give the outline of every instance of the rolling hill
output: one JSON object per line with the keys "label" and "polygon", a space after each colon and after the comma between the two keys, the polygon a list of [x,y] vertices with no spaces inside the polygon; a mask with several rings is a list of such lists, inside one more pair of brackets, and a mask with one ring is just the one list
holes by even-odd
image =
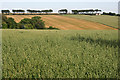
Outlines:
{"label": "rolling hill", "polygon": [[40,16],[42,19],[43,20],[45,21],[46,27],[52,26],[58,28],[62,30],[113,30],[111,29],[116,30],[116,29],[99,23],[98,23],[85,20],[81,19],[80,19],[69,17],[57,15],[7,15],[5,16],[14,18],[17,23],[21,21],[22,19],[27,18],[31,18],[35,16]]}

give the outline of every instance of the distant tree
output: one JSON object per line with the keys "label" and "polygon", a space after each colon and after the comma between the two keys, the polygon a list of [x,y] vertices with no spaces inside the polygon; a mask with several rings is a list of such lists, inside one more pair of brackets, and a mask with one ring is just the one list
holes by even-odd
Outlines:
{"label": "distant tree", "polygon": [[106,14],[106,12],[103,12],[103,14]]}
{"label": "distant tree", "polygon": [[103,11],[98,9],[97,9],[93,10],[97,13],[96,14],[99,12]]}
{"label": "distant tree", "polygon": [[40,15],[42,11],[38,10],[32,10],[28,9],[27,12],[32,14],[35,13],[40,13]]}
{"label": "distant tree", "polygon": [[117,13],[108,12],[110,13],[103,12],[103,15],[108,15],[115,16],[116,14]]}
{"label": "distant tree", "polygon": [[58,13],[63,14],[67,14],[68,12],[68,10],[66,9],[62,9],[58,11]]}
{"label": "distant tree", "polygon": [[78,12],[78,14],[83,14],[84,10],[77,10]]}
{"label": "distant tree", "polygon": [[40,11],[47,14],[53,12],[53,10],[49,9],[51,10],[42,10]]}
{"label": "distant tree", "polygon": [[26,11],[24,10],[13,10],[11,11],[15,14],[16,13],[24,13]]}
{"label": "distant tree", "polygon": [[74,14],[78,14],[78,10],[72,10],[73,15]]}
{"label": "distant tree", "polygon": [[16,11],[14,10],[11,11],[15,14]]}
{"label": "distant tree", "polygon": [[23,13],[24,15],[25,11],[26,10],[18,10],[19,13]]}
{"label": "distant tree", "polygon": [[109,12],[109,15],[114,16],[117,14],[115,13]]}
{"label": "distant tree", "polygon": [[32,14],[32,12],[29,8],[27,11],[27,12]]}
{"label": "distant tree", "polygon": [[2,14],[9,14],[11,12],[8,10],[1,10]]}
{"label": "distant tree", "polygon": [[32,10],[33,13],[38,13],[38,10]]}
{"label": "distant tree", "polygon": [[120,16],[120,14],[117,14],[117,16]]}
{"label": "distant tree", "polygon": [[50,8],[49,13],[52,13],[54,11],[51,9]]}
{"label": "distant tree", "polygon": [[99,10],[97,9],[95,9],[96,14]]}
{"label": "distant tree", "polygon": [[41,14],[43,12],[39,10],[37,12]]}
{"label": "distant tree", "polygon": [[90,10],[85,10],[86,14],[89,14]]}
{"label": "distant tree", "polygon": [[101,12],[103,10],[98,10],[98,12]]}
{"label": "distant tree", "polygon": [[92,15],[95,11],[93,9],[89,9],[89,13],[90,11]]}
{"label": "distant tree", "polygon": [[41,10],[42,14],[43,13],[47,12],[45,10]]}
{"label": "distant tree", "polygon": [[87,10],[72,10],[72,13],[75,14],[94,14],[94,12],[100,12],[102,10],[95,9],[97,10],[89,9]]}

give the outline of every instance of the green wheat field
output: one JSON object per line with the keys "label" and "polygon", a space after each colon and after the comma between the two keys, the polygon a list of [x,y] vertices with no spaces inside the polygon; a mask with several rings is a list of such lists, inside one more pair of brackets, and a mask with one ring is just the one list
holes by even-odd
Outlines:
{"label": "green wheat field", "polygon": [[18,30],[12,30],[4,29],[6,30],[2,30],[2,50],[3,68],[2,72],[3,78],[117,78],[118,76],[118,66],[117,68],[118,60],[118,30]]}

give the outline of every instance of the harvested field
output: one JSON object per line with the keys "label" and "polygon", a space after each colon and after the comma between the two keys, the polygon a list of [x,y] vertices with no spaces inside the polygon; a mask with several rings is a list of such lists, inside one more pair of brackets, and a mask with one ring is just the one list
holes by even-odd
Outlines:
{"label": "harvested field", "polygon": [[85,20],[86,20],[90,21],[95,22],[109,26],[117,29],[118,27],[118,16],[102,15],[97,16],[95,15],[90,16],[92,15],[64,15],[62,16],[69,17],[78,19],[82,20],[80,19]]}
{"label": "harvested field", "polygon": [[58,28],[62,30],[112,30],[110,29],[116,30],[116,29],[102,24],[98,23],[85,20],[72,18],[70,17],[63,16],[57,15],[7,15],[5,16],[14,18],[17,23],[21,21],[22,19],[27,18],[31,18],[35,16],[39,16],[43,18],[41,19],[44,20],[46,25],[46,27],[52,26]]}

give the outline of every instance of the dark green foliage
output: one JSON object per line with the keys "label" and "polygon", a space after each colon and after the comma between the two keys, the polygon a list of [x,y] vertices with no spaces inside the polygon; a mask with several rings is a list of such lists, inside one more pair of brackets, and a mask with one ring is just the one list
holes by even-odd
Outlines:
{"label": "dark green foliage", "polygon": [[45,29],[45,25],[43,20],[41,20],[41,17],[37,16],[31,18],[33,19],[26,18],[22,19],[19,23],[16,23],[13,18],[7,18],[7,17],[3,15],[2,18],[2,28],[5,29]]}
{"label": "dark green foliage", "polygon": [[116,14],[117,13],[108,12],[110,13],[103,12],[103,15],[108,15],[115,16]]}
{"label": "dark green foliage", "polygon": [[120,16],[120,14],[117,14],[117,16]]}
{"label": "dark green foliage", "polygon": [[7,22],[8,21],[7,25],[8,23],[8,28],[13,29],[15,29],[17,27],[17,23],[15,22],[13,18],[8,18]]}
{"label": "dark green foliage", "polygon": [[33,17],[32,17],[31,21],[32,19],[32,23],[34,27],[34,28],[39,29],[44,29],[45,27],[44,21],[41,20],[41,17],[37,16]]}
{"label": "dark green foliage", "polygon": [[24,29],[24,27],[25,29],[24,24],[18,23],[17,27],[18,25],[18,29]]}
{"label": "dark green foliage", "polygon": [[62,9],[58,11],[58,13],[63,14],[67,14],[68,12],[68,10],[66,9]]}
{"label": "dark green foliage", "polygon": [[2,28],[7,28],[8,25],[7,24],[8,20],[7,22],[7,17],[3,15],[2,16]]}
{"label": "dark green foliage", "polygon": [[59,30],[59,29],[51,26],[50,25],[48,29],[55,29]]}
{"label": "dark green foliage", "polygon": [[12,10],[13,13],[20,13],[24,14],[25,10]]}
{"label": "dark green foliage", "polygon": [[49,29],[52,29],[54,27],[50,26],[49,25]]}
{"label": "dark green foliage", "polygon": [[88,15],[93,14],[95,14],[93,15],[98,14],[96,13],[103,11],[98,9],[92,10],[94,9],[90,9],[88,10],[72,10],[72,13],[75,14],[90,14]]}
{"label": "dark green foliage", "polygon": [[2,16],[2,21],[7,22],[7,17],[3,15]]}
{"label": "dark green foliage", "polygon": [[24,27],[26,29],[34,29],[32,24],[25,24]]}
{"label": "dark green foliage", "polygon": [[73,15],[74,14],[78,14],[78,10],[72,10]]}
{"label": "dark green foliage", "polygon": [[31,24],[31,19],[27,18],[25,18],[21,20],[20,23],[23,24]]}
{"label": "dark green foliage", "polygon": [[2,14],[9,14],[11,12],[8,10],[1,10]]}
{"label": "dark green foliage", "polygon": [[45,25],[43,21],[41,20],[36,22],[35,23],[35,28],[38,29],[45,29]]}
{"label": "dark green foliage", "polygon": [[[21,20],[19,24],[21,28],[22,25],[22,28],[29,29],[44,29],[45,27],[44,21],[41,20],[41,17],[37,16],[36,17],[32,17],[32,19],[30,19],[26,18]],[[23,26],[24,26],[24,27],[23,28]]]}
{"label": "dark green foliage", "polygon": [[42,10],[40,11],[47,14],[52,12],[54,11],[50,9],[48,10]]}
{"label": "dark green foliage", "polygon": [[32,10],[28,9],[27,12],[32,14],[35,13],[46,13],[47,14],[52,12],[54,11],[50,9],[48,10],[40,10],[42,11],[38,10]]}
{"label": "dark green foliage", "polygon": [[14,20],[13,18],[7,18],[6,16],[2,15],[2,28],[4,29],[8,28],[9,29],[16,29],[17,28],[17,24]]}
{"label": "dark green foliage", "polygon": [[7,25],[8,26],[6,22],[3,22],[2,24],[2,28],[7,29]]}
{"label": "dark green foliage", "polygon": [[41,17],[37,16],[33,17],[32,16],[32,20],[36,20],[36,21],[41,19]]}

